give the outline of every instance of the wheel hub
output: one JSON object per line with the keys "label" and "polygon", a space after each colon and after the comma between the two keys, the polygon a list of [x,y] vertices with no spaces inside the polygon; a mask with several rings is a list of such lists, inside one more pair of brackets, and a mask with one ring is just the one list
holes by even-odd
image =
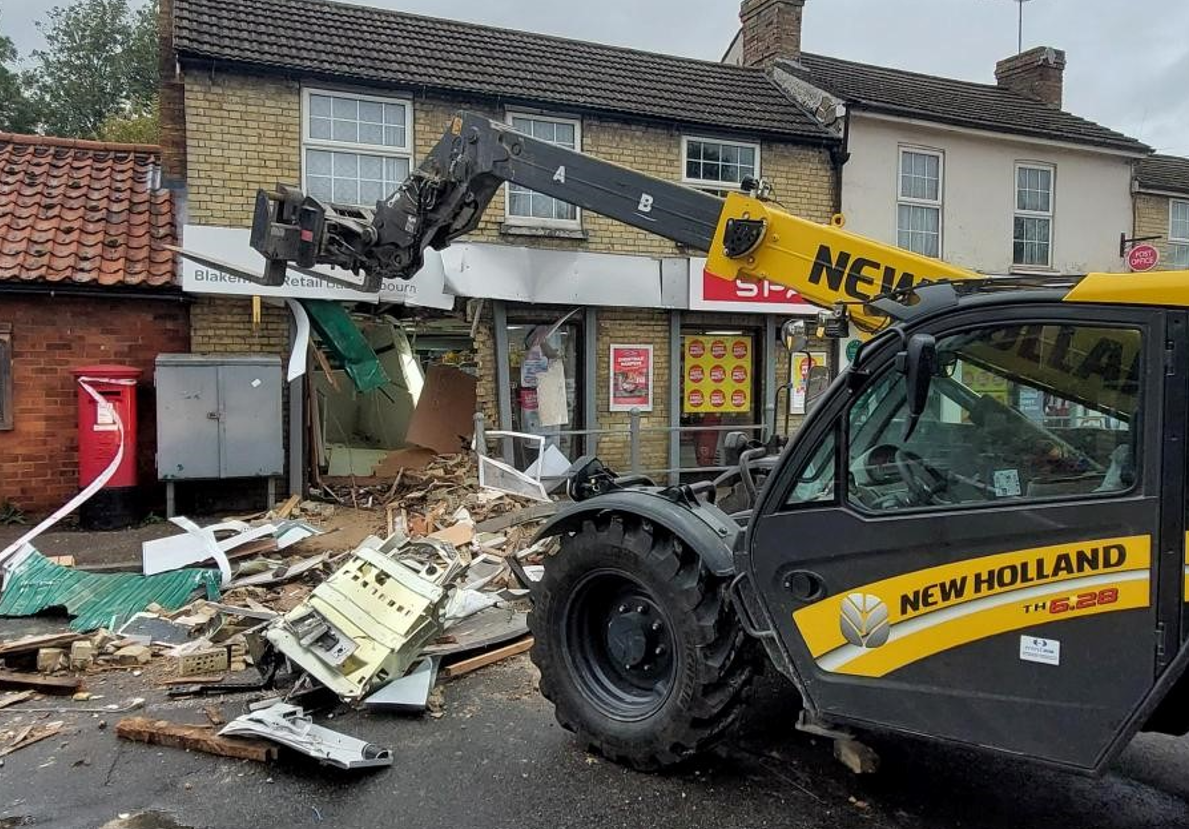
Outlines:
{"label": "wheel hub", "polygon": [[652,714],[665,703],[675,682],[677,663],[670,622],[662,607],[634,576],[617,569],[592,572],[577,586],[567,602],[566,645],[574,679],[585,696],[608,716],[625,721],[639,720]]}
{"label": "wheel hub", "polygon": [[613,659],[626,670],[650,670],[656,657],[665,655],[667,634],[650,602],[633,606],[621,605],[609,624],[607,631],[607,647]]}

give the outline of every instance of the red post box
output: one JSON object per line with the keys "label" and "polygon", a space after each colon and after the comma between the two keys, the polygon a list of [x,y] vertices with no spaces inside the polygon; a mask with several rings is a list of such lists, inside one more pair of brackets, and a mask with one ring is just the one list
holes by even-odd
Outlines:
{"label": "red post box", "polygon": [[[123,453],[120,463],[102,489],[82,505],[79,512],[80,524],[87,529],[106,530],[127,527],[137,521],[137,433],[136,384],[142,373],[138,368],[114,365],[94,365],[76,368],[73,373],[77,381],[78,422],[79,487],[84,488],[93,483],[112,463],[123,440]],[[95,391],[102,400],[96,400],[82,383]],[[122,437],[116,418],[124,425]]]}

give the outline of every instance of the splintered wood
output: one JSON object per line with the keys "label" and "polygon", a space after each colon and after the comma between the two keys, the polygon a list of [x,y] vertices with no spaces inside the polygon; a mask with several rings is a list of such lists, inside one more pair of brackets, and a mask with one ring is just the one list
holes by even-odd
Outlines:
{"label": "splintered wood", "polygon": [[127,740],[197,751],[220,756],[264,762],[277,758],[277,748],[267,742],[235,737],[221,737],[214,733],[211,727],[179,724],[163,720],[155,720],[143,717],[122,719],[116,726],[116,736]]}

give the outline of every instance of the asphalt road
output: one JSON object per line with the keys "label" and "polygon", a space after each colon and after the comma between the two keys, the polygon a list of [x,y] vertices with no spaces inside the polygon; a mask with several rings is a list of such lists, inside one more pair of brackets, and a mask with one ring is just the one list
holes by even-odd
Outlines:
{"label": "asphalt road", "polygon": [[[119,741],[112,734],[116,718],[66,714],[68,733],[9,755],[0,771],[0,829],[25,826],[65,829],[264,829],[283,827],[514,829],[582,827],[668,828],[853,827],[1048,829],[1054,827],[1152,829],[1189,826],[1189,740],[1142,736],[1103,780],[1083,779],[1014,762],[910,742],[877,742],[884,766],[876,775],[855,778],[832,760],[828,743],[791,732],[794,705],[771,683],[762,691],[753,721],[721,755],[675,775],[640,775],[583,752],[553,720],[551,708],[536,693],[529,661],[521,657],[447,685],[442,719],[347,714],[324,723],[395,749],[395,766],[377,772],[351,773],[323,769],[294,756],[271,766]],[[141,679],[113,673],[90,682],[105,704],[144,693]],[[152,697],[149,714],[178,721],[205,722],[200,702],[169,702]],[[215,700],[226,717],[238,714],[243,698]],[[0,732],[16,719],[0,711]]]}

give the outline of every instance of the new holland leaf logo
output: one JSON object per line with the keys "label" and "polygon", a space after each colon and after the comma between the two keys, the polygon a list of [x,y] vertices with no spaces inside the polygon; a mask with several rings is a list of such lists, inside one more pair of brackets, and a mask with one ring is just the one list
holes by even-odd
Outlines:
{"label": "new holland leaf logo", "polygon": [[876,648],[885,644],[888,640],[890,630],[887,605],[876,596],[860,593],[851,593],[842,600],[840,620],[841,631],[846,640],[855,647]]}

